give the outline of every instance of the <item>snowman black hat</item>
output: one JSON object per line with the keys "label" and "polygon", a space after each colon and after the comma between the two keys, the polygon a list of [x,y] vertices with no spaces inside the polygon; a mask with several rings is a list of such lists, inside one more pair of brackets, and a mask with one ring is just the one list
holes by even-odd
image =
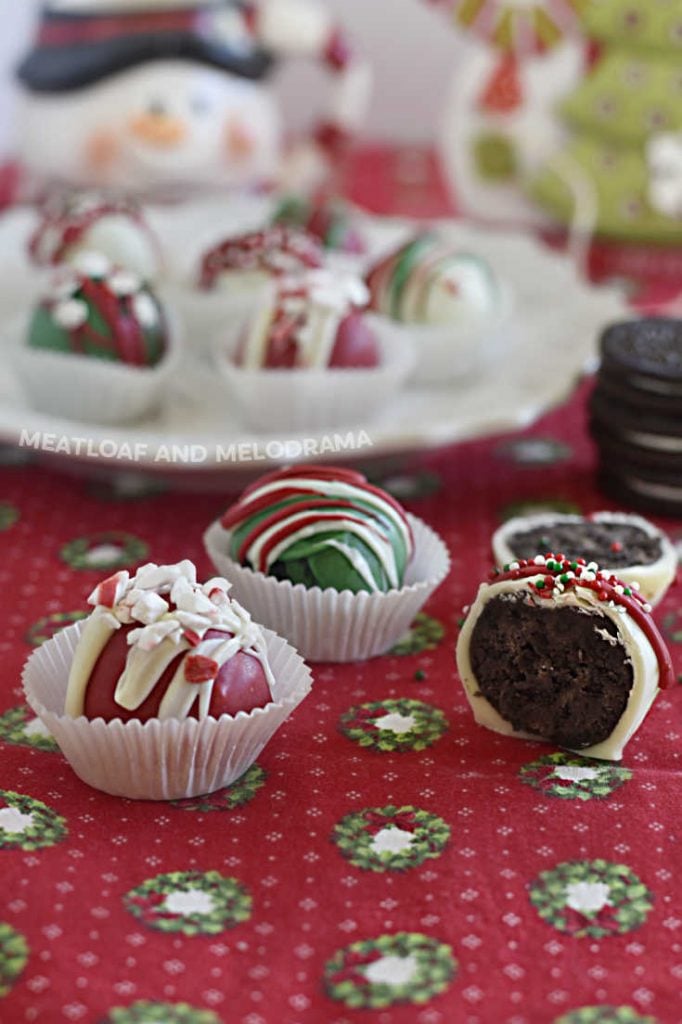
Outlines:
{"label": "snowman black hat", "polygon": [[51,93],[79,89],[145,62],[163,59],[184,59],[201,63],[253,80],[265,77],[274,57],[258,40],[252,4],[241,0],[51,0],[43,8],[34,47],[21,63],[17,72],[19,80],[29,91]]}

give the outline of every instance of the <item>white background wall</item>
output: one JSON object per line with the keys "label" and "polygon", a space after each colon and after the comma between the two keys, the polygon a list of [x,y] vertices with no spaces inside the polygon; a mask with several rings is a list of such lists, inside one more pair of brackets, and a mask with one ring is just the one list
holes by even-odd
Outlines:
{"label": "white background wall", "polygon": [[[364,133],[370,138],[425,141],[434,135],[441,101],[446,91],[461,43],[441,13],[432,10],[425,0],[318,0],[337,15],[339,19],[361,42],[375,69],[375,86],[371,111]],[[28,44],[40,0],[0,0],[2,31],[0,35],[0,155],[10,152],[15,126],[13,122],[14,87],[12,83],[12,69]],[[289,126],[298,131],[311,119],[309,96],[319,96],[322,104],[326,81],[318,69],[298,64],[278,71],[277,81]]]}

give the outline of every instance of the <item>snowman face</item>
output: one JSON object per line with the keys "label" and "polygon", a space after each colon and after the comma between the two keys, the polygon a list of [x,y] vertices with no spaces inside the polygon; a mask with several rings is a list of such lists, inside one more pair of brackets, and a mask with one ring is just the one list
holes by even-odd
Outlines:
{"label": "snowman face", "polygon": [[161,61],[145,64],[92,87],[52,97],[25,96],[23,156],[28,165],[39,170],[49,167],[53,175],[68,180],[120,187],[145,188],[167,184],[243,185],[257,182],[273,175],[279,144],[278,118],[267,88],[224,72],[183,61]]}

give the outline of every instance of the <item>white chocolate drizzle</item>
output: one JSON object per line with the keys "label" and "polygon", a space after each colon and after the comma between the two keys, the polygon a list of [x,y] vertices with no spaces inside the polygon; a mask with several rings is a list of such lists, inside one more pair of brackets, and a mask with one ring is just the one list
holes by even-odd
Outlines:
{"label": "white chocolate drizzle", "polygon": [[[126,635],[129,649],[124,668],[115,686],[114,700],[123,709],[134,712],[145,702],[171,664],[183,654],[161,701],[158,714],[159,719],[188,717],[198,699],[200,718],[208,715],[212,692],[220,668],[240,651],[259,660],[272,694],[274,681],[267,658],[264,634],[247,611],[228,596],[230,585],[223,577],[214,577],[202,585],[196,583],[196,568],[188,559],[175,565],[161,566],[151,563],[140,568],[132,579],[127,571],[121,571],[99,584],[88,599],[94,609],[83,630],[70,671],[65,711],[74,718],[83,715],[88,684],[96,662],[112,635],[123,626],[137,625]],[[204,637],[211,629],[226,635]]]}

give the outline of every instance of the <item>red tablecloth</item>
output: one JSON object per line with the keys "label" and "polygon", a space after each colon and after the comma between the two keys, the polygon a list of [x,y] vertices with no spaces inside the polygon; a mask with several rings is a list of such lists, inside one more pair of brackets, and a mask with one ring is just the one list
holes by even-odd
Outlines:
{"label": "red tablecloth", "polygon": [[[229,496],[144,493],[70,479],[6,455],[0,508],[1,580],[5,625],[0,647],[4,683],[0,699],[0,856],[2,863],[0,926],[0,1021],[97,1024],[541,1024],[678,1024],[682,1019],[682,917],[677,880],[681,866],[678,797],[682,756],[681,697],[674,691],[661,696],[620,766],[603,765],[483,732],[472,721],[453,666],[458,619],[490,564],[490,532],[510,511],[541,505],[592,510],[609,505],[595,488],[592,451],[584,428],[584,391],[524,434],[476,442],[420,459],[385,482],[445,538],[453,554],[453,571],[396,653],[361,665],[317,667],[313,692],[237,785],[207,798],[172,804],[130,802],[96,793],[78,780],[26,710],[20,684],[21,667],[31,648],[83,612],[86,596],[100,575],[87,556],[125,562],[195,560],[202,574],[211,572],[200,537]],[[351,195],[377,211],[437,215],[447,205],[430,156],[369,150],[352,167]],[[673,590],[657,613],[679,668],[682,631],[678,592]],[[392,854],[376,853],[388,839]]]}
{"label": "red tablecloth", "polygon": [[[389,481],[412,511],[440,531],[453,552],[453,571],[399,652],[365,664],[316,668],[314,691],[273,740],[241,783],[204,799],[175,804],[147,804],[108,797],[85,786],[33,725],[22,699],[20,672],[28,651],[84,608],[84,598],[101,573],[83,567],[86,552],[104,543],[111,558],[118,544],[132,562],[195,559],[202,574],[211,571],[200,540],[205,525],[222,510],[228,496],[124,495],[37,468],[5,467],[1,574],[5,627],[2,642],[0,842],[3,901],[0,932],[0,1020],[4,1021],[232,1024],[537,1024],[614,1021],[677,1024],[682,1018],[682,916],[679,899],[682,700],[676,691],[661,696],[619,767],[585,762],[540,745],[501,738],[474,725],[455,673],[453,653],[459,615],[489,565],[490,530],[513,509],[539,504],[593,510],[608,504],[594,487],[592,450],[585,431],[583,393],[574,400],[522,435],[473,443],[422,460],[416,473]],[[680,666],[680,595],[674,588],[657,614]],[[372,845],[391,824],[404,846],[382,861]],[[375,726],[376,719],[396,712],[407,732]],[[570,908],[566,900],[585,908],[592,899],[603,906],[596,914]],[[623,1007],[617,1014],[581,1009],[595,1006]]]}

